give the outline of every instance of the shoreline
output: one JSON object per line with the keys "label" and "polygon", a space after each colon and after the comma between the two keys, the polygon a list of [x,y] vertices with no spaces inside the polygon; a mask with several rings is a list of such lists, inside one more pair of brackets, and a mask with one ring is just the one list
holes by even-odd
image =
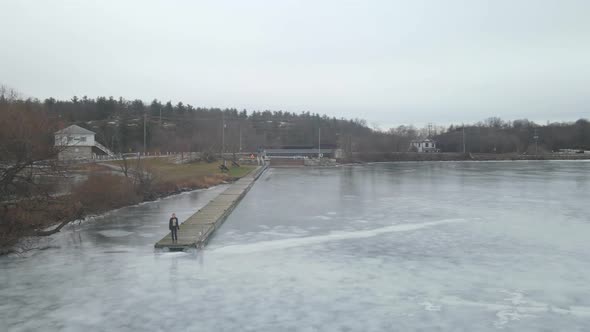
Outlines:
{"label": "shoreline", "polygon": [[533,155],[513,154],[467,153],[469,154],[457,153],[409,153],[357,153],[350,159],[341,159],[339,162],[340,165],[382,162],[409,162],[432,161],[529,161],[534,160],[538,161],[547,160],[555,160],[559,161],[574,160],[590,160],[590,154],[539,154]]}
{"label": "shoreline", "polygon": [[474,163],[482,163],[505,162],[590,162],[590,158],[585,158],[583,159],[509,159],[487,160],[404,160],[386,161],[382,161],[354,163],[338,164],[338,166],[346,166],[365,165],[374,164],[397,163],[411,163],[434,162],[439,162],[443,163],[447,162]]}
{"label": "shoreline", "polygon": [[[64,226],[63,230],[68,230],[74,225],[78,225],[109,214],[122,209],[154,202],[165,199],[172,198],[178,195],[188,194],[193,192],[209,190],[222,185],[231,185],[242,177],[233,177],[208,186],[189,188],[181,188],[177,190],[161,193],[157,193],[139,202],[119,206],[101,211],[92,212],[82,218],[72,219]],[[42,242],[43,239],[50,238],[53,234],[46,236],[30,234],[15,239],[15,241],[6,245],[0,245],[0,256],[12,255],[13,254],[19,255],[25,252],[36,250],[44,250],[46,247],[28,247]],[[59,226],[59,222],[41,229],[44,231],[50,231]],[[22,251],[16,250],[20,244],[25,248]],[[55,232],[60,234],[61,231]]]}
{"label": "shoreline", "polygon": [[[70,221],[71,222],[62,229],[66,230],[73,226],[79,225],[90,221],[94,219],[102,217],[126,208],[137,207],[147,204],[173,198],[176,196],[184,195],[202,191],[210,190],[223,185],[230,185],[231,183],[227,182],[214,185],[204,188],[189,189],[181,191],[164,196],[151,200],[147,200],[133,204],[123,206],[113,209],[105,211],[100,213],[89,215],[83,218]],[[56,226],[53,225],[49,227],[46,230],[50,230]],[[38,237],[32,237],[35,238],[40,238]]]}

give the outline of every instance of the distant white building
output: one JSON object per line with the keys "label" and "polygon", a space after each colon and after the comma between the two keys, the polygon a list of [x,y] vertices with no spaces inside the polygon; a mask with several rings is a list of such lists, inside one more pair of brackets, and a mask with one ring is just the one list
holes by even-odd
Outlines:
{"label": "distant white building", "polygon": [[72,125],[55,133],[55,146],[59,148],[58,160],[93,159],[97,154],[106,155],[114,155],[111,151],[95,140],[95,133],[91,131],[76,125]]}
{"label": "distant white building", "polygon": [[411,141],[410,145],[410,149],[411,151],[415,151],[420,153],[429,152],[439,152],[436,146],[436,142],[433,140],[426,138],[428,139],[423,139],[415,140]]}

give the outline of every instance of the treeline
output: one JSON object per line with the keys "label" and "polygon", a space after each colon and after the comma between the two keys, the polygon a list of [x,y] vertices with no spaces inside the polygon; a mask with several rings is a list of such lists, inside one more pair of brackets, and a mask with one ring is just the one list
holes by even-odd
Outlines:
{"label": "treeline", "polygon": [[41,101],[33,99],[11,101],[28,109],[42,110],[56,123],[55,127],[64,127],[71,124],[76,124],[96,132],[96,139],[115,152],[132,152],[143,151],[145,139],[146,152],[186,151],[235,152],[255,151],[261,147],[283,147],[287,146],[308,147],[317,147],[321,135],[321,147],[341,147],[345,152],[358,151],[390,152],[394,145],[405,151],[412,137],[370,129],[364,120],[357,119],[347,120],[306,112],[297,113],[278,111],[257,111],[249,112],[245,110],[194,107],[190,104],[165,102],[155,100],[147,104],[140,100],[128,100],[110,97],[86,98],[75,97],[70,100],[58,100],[51,98]]}
{"label": "treeline", "polygon": [[466,152],[479,153],[544,153],[557,151],[561,149],[590,150],[590,122],[585,119],[580,119],[575,122],[548,123],[544,125],[540,125],[526,119],[506,121],[496,117],[492,117],[472,125],[451,125],[447,131],[435,137],[439,148],[446,152],[462,152],[464,143]]}
{"label": "treeline", "polygon": [[74,123],[96,132],[96,139],[115,152],[134,152],[143,151],[145,143],[146,152],[188,151],[227,152],[250,152],[262,147],[282,147],[286,146],[317,147],[320,136],[322,147],[340,147],[346,156],[352,156],[352,152],[375,153],[408,152],[411,140],[429,137],[436,141],[441,152],[462,152],[465,145],[465,152],[484,153],[538,153],[554,151],[561,149],[590,149],[590,122],[582,118],[576,122],[537,124],[526,119],[506,121],[495,116],[474,124],[444,127],[431,125],[424,128],[404,125],[384,131],[370,128],[364,120],[335,118],[308,112],[260,111],[196,107],[182,103],[163,102],[156,99],[149,103],[138,100],[108,97],[74,97],[70,100],[58,100],[51,98],[43,100],[18,98],[18,94],[0,87],[0,112],[8,106],[35,112],[47,118],[52,131]]}

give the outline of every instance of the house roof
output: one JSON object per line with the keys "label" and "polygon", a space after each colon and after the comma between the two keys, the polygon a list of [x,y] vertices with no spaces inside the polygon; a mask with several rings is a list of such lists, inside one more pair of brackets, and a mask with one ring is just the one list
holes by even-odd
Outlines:
{"label": "house roof", "polygon": [[427,139],[420,139],[410,141],[413,143],[424,142],[435,142],[434,140],[426,138]]}
{"label": "house roof", "polygon": [[56,132],[55,134],[59,134],[78,135],[95,135],[95,132],[93,132],[89,130],[76,125],[72,125],[68,127],[67,127]]}

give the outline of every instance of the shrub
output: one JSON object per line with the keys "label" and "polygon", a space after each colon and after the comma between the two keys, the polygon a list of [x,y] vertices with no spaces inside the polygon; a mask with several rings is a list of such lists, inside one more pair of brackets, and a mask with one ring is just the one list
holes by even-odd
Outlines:
{"label": "shrub", "polygon": [[124,177],[107,174],[91,174],[87,180],[73,190],[73,195],[81,204],[85,212],[90,213],[96,213],[124,206],[139,203],[142,199],[141,195],[137,193],[131,181]]}

